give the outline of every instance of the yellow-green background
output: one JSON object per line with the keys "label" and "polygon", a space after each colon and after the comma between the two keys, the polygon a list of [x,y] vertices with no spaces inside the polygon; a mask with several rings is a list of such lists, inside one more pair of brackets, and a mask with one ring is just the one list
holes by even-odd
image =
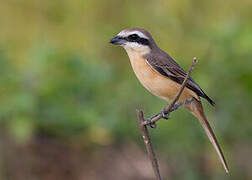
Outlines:
{"label": "yellow-green background", "polygon": [[146,91],[135,78],[125,51],[108,43],[110,39],[123,29],[129,27],[142,27],[149,30],[160,47],[171,55],[186,71],[195,55],[199,59],[192,76],[217,104],[214,108],[204,101],[205,110],[223,148],[230,167],[231,176],[226,176],[215,151],[209,142],[197,120],[185,110],[179,110],[172,114],[169,121],[161,120],[156,129],[150,130],[155,150],[161,163],[161,169],[164,179],[192,180],[211,179],[217,180],[221,179],[246,180],[252,179],[252,108],[252,0],[211,1],[193,0],[159,0],[155,1],[143,0],[111,0],[105,1],[89,0],[0,0],[0,154],[0,179],[7,180],[68,179],[87,180],[120,179],[153,179],[152,171],[144,149],[136,117],[136,109],[142,108],[147,116],[156,113],[166,104]]}

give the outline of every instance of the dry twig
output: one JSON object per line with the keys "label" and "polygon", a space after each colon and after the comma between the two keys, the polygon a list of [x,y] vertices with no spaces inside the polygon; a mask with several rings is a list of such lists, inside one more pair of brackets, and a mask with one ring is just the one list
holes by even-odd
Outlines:
{"label": "dry twig", "polygon": [[158,162],[153,149],[152,144],[148,130],[146,125],[144,125],[144,119],[143,112],[142,110],[138,110],[138,114],[139,124],[142,132],[142,136],[144,140],[145,145],[147,150],[147,153],[151,161],[155,176],[157,180],[161,180],[161,176],[158,164]]}
{"label": "dry twig", "polygon": [[[147,127],[148,124],[154,124],[159,120],[163,118],[161,113],[151,119],[149,122],[145,120],[144,119],[143,111],[142,110],[138,110],[138,114],[139,124],[142,134],[147,151],[149,157],[152,164],[152,166],[155,176],[157,180],[161,180],[161,176],[158,164],[158,162],[153,149],[152,144],[149,133]],[[192,64],[182,84],[178,92],[171,102],[170,102],[168,106],[164,108],[164,112],[165,114],[169,113],[171,109],[175,104],[181,95],[184,89],[188,79],[189,78],[192,71],[196,62],[197,62],[197,58],[195,57],[193,60]]]}

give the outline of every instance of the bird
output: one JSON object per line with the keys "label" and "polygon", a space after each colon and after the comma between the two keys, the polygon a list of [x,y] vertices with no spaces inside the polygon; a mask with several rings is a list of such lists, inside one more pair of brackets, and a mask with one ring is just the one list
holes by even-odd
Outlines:
{"label": "bird", "polygon": [[[142,85],[153,94],[169,103],[176,95],[180,88],[186,76],[186,73],[172,57],[164,51],[158,47],[151,35],[148,31],[142,28],[126,28],[120,32],[113,38],[110,41],[111,44],[122,46],[126,51],[129,57],[131,65],[135,74]],[[214,133],[205,115],[200,98],[205,98],[213,107],[215,103],[201,88],[190,76],[184,90],[178,100],[176,106],[181,106],[188,110],[199,120],[207,136],[214,147],[227,174],[230,172],[222,150]],[[167,115],[161,111],[163,118],[168,119]]]}

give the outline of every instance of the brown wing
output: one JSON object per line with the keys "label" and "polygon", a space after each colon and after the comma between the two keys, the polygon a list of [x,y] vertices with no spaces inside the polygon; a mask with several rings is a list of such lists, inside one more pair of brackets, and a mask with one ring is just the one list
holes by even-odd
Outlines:
{"label": "brown wing", "polygon": [[[175,81],[180,84],[182,84],[186,76],[186,74],[184,70],[166,53],[164,51],[160,50],[160,51],[152,53],[149,54],[145,56],[145,58],[150,65],[161,74]],[[186,87],[190,89],[196,93],[197,95],[202,97],[208,100],[208,101],[211,105],[215,105],[214,101],[209,98],[195,81],[190,77],[189,78],[187,82]]]}

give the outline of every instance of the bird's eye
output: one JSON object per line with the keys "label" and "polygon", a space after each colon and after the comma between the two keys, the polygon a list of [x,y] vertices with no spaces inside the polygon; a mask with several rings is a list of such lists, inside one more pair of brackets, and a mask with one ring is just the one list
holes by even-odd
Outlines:
{"label": "bird's eye", "polygon": [[129,40],[136,40],[140,37],[136,34],[133,34],[128,36]]}

